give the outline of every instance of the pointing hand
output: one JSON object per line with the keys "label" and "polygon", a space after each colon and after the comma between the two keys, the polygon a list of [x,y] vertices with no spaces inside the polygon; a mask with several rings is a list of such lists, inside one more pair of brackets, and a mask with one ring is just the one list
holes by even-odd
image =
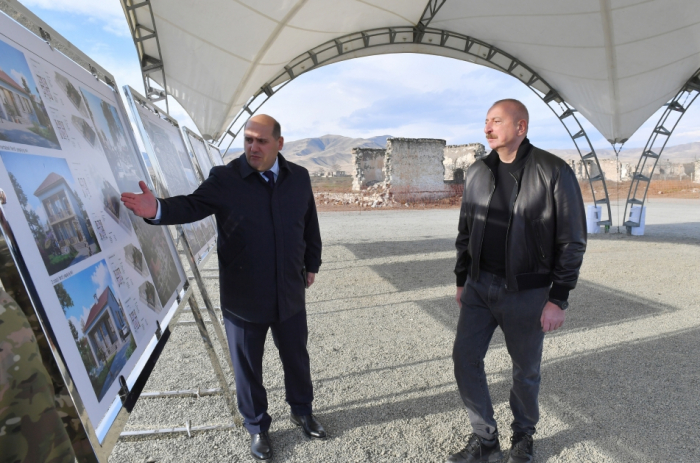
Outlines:
{"label": "pointing hand", "polygon": [[151,219],[155,217],[157,212],[157,200],[144,181],[140,181],[138,186],[142,189],[142,194],[132,193],[122,193],[121,200],[127,208],[131,210],[136,215],[144,218]]}

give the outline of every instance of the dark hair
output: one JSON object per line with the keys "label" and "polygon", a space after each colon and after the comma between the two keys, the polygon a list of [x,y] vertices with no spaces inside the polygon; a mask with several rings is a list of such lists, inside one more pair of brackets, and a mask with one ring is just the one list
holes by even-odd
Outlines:
{"label": "dark hair", "polygon": [[491,108],[503,103],[508,103],[512,104],[516,106],[517,116],[517,120],[523,119],[529,123],[529,113],[526,106],[520,101],[516,99],[509,98],[507,99],[502,99],[497,101],[492,104]]}

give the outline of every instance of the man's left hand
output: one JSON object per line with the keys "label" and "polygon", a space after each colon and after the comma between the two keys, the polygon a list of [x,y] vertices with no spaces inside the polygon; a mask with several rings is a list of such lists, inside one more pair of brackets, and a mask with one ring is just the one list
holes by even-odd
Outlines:
{"label": "man's left hand", "polygon": [[311,272],[307,272],[307,288],[311,287],[315,280],[315,276],[316,274]]}
{"label": "man's left hand", "polygon": [[564,324],[566,312],[554,303],[547,301],[542,312],[541,321],[542,330],[546,333],[558,329]]}

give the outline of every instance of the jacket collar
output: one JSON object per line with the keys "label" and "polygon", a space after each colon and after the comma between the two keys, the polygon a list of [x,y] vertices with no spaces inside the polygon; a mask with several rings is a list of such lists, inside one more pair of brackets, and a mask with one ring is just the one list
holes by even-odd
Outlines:
{"label": "jacket collar", "polygon": [[[524,167],[527,159],[531,151],[532,146],[527,136],[521,143],[518,149],[514,163],[518,164],[517,171],[521,171]],[[496,177],[496,173],[499,163],[501,162],[497,152],[493,149],[483,161]]]}
{"label": "jacket collar", "polygon": [[[240,174],[243,179],[254,173],[258,173],[258,171],[252,168],[248,163],[245,156],[245,152],[238,158],[239,170]],[[281,178],[283,171],[286,175],[291,174],[291,169],[290,169],[288,161],[283,157],[281,153],[277,153],[277,160],[279,164],[280,169],[279,176]]]}

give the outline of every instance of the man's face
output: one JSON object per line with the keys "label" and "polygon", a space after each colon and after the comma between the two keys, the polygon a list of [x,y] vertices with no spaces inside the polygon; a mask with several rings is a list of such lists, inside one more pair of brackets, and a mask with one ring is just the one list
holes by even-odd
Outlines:
{"label": "man's face", "polygon": [[268,170],[274,165],[278,152],[283,148],[283,136],[276,139],[272,136],[273,125],[260,122],[251,119],[247,124],[244,133],[244,146],[245,154],[248,164],[254,169],[259,172],[263,172]]}
{"label": "man's face", "polygon": [[526,134],[527,124],[524,120],[517,120],[516,111],[509,104],[503,103],[491,108],[487,113],[484,130],[489,145],[492,150],[498,150],[501,148],[505,148],[516,151]]}

